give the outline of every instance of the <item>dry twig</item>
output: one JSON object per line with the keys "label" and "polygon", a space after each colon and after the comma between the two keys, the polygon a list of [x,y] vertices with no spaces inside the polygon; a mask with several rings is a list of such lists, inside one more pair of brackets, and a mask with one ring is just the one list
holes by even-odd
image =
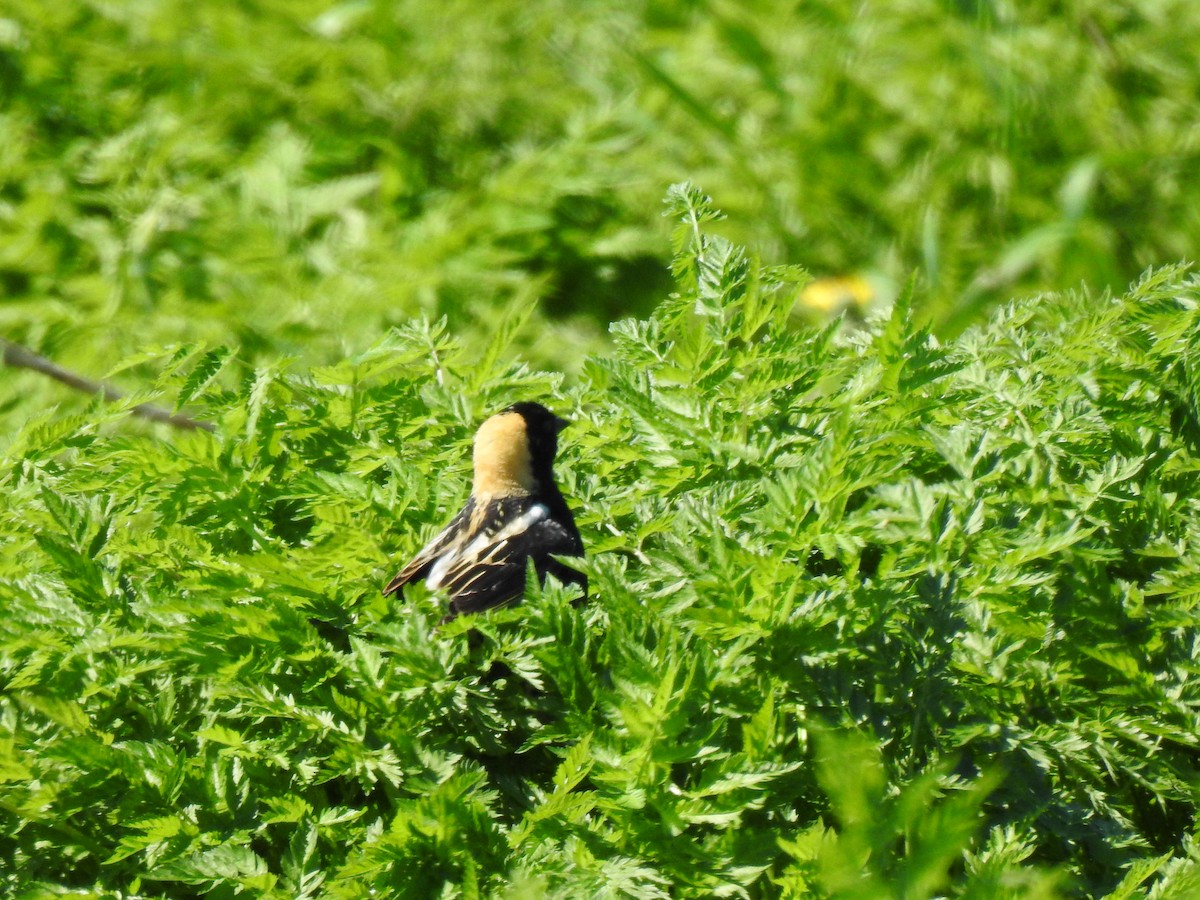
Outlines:
{"label": "dry twig", "polygon": [[[29,369],[48,376],[79,391],[92,394],[99,394],[105,401],[114,402],[123,398],[124,394],[111,386],[86,378],[59,366],[50,360],[18,344],[0,338],[0,361],[9,367]],[[210,423],[202,421],[150,404],[143,403],[132,408],[133,413],[151,421],[162,422],[184,430],[202,429],[213,433],[215,427]]]}

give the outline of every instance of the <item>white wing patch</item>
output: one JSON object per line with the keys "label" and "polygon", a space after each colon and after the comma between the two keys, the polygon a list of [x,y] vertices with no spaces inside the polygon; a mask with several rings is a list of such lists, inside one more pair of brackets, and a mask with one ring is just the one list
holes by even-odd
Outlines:
{"label": "white wing patch", "polygon": [[532,506],[524,513],[513,520],[493,534],[483,533],[464,547],[452,550],[439,557],[426,578],[426,584],[431,589],[439,589],[448,572],[460,566],[472,565],[491,555],[513,537],[523,533],[549,516],[548,506],[539,503]]}

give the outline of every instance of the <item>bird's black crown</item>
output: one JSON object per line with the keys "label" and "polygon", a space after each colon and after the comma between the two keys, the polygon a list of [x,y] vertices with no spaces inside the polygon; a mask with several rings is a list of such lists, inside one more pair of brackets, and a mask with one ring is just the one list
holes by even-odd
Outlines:
{"label": "bird's black crown", "polygon": [[524,419],[531,454],[535,467],[549,469],[557,452],[557,434],[569,424],[568,420],[559,417],[538,402],[522,401],[511,405],[502,411],[517,413]]}
{"label": "bird's black crown", "polygon": [[523,401],[511,405],[502,412],[516,412],[526,421],[527,429],[531,435],[538,432],[543,432],[555,435],[569,424],[568,420],[559,417],[539,403],[530,401]]}

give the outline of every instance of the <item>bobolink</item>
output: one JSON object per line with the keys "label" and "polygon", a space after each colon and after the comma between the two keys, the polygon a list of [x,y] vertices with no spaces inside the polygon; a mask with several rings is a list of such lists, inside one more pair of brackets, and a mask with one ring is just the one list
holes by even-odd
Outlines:
{"label": "bobolink", "polygon": [[557,448],[557,434],[569,423],[536,402],[514,403],[484,422],[475,435],[473,456],[474,472],[472,492],[461,512],[384,587],[384,595],[400,594],[405,584],[423,579],[431,589],[446,589],[451,597],[445,623],[460,614],[478,612],[518,598],[525,590],[527,561],[532,559],[540,581],[550,572],[565,583],[578,584],[587,593],[587,577],[554,559],[552,555],[583,556],[583,545],[572,514],[554,480],[552,468]]}

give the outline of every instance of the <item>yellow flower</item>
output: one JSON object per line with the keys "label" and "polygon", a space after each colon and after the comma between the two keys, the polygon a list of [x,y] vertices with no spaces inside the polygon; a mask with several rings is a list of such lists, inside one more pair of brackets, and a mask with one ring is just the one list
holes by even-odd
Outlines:
{"label": "yellow flower", "polygon": [[798,305],[804,309],[830,316],[835,315],[847,309],[862,314],[876,297],[875,291],[867,280],[858,275],[847,275],[822,278],[815,280],[804,287],[798,300]]}

